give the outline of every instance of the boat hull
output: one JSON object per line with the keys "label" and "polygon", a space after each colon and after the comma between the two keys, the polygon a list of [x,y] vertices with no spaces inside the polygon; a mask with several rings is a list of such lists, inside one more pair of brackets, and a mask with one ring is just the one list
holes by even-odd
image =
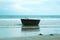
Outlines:
{"label": "boat hull", "polygon": [[21,19],[22,25],[27,26],[38,26],[38,25],[40,21],[41,20],[31,19]]}

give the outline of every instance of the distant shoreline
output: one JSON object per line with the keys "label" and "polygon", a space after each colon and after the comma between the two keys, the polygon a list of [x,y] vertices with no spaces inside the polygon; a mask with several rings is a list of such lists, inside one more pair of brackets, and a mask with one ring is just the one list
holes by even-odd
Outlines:
{"label": "distant shoreline", "polygon": [[60,18],[60,15],[0,15],[0,18]]}

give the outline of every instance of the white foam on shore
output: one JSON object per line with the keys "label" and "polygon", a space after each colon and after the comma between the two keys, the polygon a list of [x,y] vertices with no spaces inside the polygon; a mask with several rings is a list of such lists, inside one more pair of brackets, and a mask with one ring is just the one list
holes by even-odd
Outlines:
{"label": "white foam on shore", "polygon": [[[60,18],[40,18],[39,17],[40,21],[39,25],[42,27],[59,27],[60,25]],[[4,19],[0,19],[0,27],[18,27],[22,25],[21,20],[22,19],[17,18],[13,18],[15,19],[11,18],[7,19],[8,18]]]}

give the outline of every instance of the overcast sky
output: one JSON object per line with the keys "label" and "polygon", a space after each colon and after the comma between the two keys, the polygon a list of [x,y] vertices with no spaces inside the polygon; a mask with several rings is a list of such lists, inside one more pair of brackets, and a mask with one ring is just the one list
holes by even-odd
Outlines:
{"label": "overcast sky", "polygon": [[60,15],[60,0],[0,0],[0,15]]}

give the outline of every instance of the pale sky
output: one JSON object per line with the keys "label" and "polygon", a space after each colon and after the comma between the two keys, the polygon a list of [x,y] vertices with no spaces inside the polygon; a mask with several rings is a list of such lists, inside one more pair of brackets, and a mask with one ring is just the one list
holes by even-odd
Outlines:
{"label": "pale sky", "polygon": [[60,0],[0,0],[0,15],[60,15]]}

